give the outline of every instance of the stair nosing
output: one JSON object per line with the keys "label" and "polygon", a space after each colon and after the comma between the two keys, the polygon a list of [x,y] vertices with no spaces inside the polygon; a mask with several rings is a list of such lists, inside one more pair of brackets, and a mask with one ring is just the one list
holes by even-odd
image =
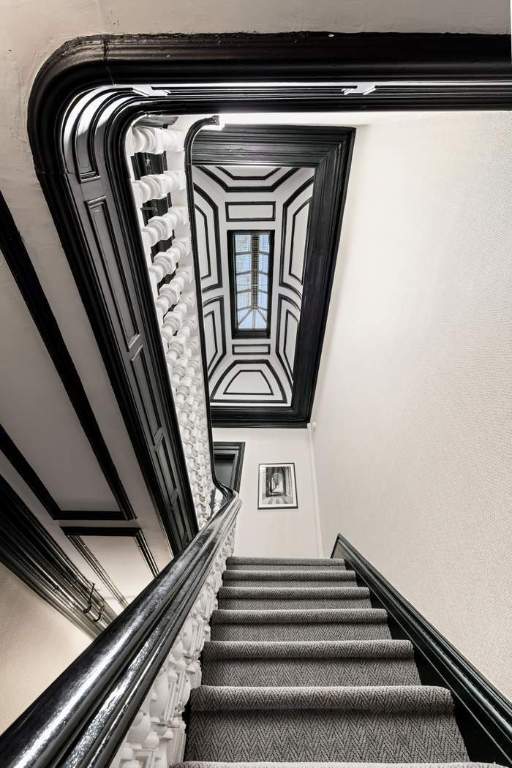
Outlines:
{"label": "stair nosing", "polygon": [[365,623],[375,624],[387,623],[387,613],[384,609],[364,608],[328,608],[304,609],[264,609],[260,610],[232,609],[217,609],[212,613],[211,622],[215,624],[306,624]]}
{"label": "stair nosing", "polygon": [[328,710],[359,712],[433,714],[452,714],[454,709],[453,699],[448,689],[435,686],[412,685],[410,686],[318,686],[304,687],[292,686],[288,687],[216,686],[201,686],[192,692],[191,703],[193,711],[239,711]]}
{"label": "stair nosing", "polygon": [[279,659],[283,660],[294,659],[307,660],[324,659],[349,659],[353,660],[362,659],[414,660],[414,647],[409,640],[381,639],[382,640],[309,641],[207,641],[203,649],[203,661],[211,661],[219,659],[243,659],[261,661],[268,659]]}

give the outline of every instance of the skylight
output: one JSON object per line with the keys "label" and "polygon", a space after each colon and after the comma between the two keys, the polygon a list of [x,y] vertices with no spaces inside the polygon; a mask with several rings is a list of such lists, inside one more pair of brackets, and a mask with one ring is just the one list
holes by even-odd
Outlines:
{"label": "skylight", "polygon": [[232,298],[234,304],[232,316],[233,320],[233,333],[237,335],[245,335],[266,336],[269,332],[270,300],[270,276],[272,265],[272,231],[232,231],[230,235],[230,257],[233,293]]}

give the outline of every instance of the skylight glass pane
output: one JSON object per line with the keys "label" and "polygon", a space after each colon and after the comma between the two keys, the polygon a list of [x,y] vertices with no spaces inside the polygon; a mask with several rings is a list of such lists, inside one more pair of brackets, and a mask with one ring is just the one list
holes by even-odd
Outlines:
{"label": "skylight glass pane", "polygon": [[243,292],[237,294],[237,308],[249,308],[251,305],[251,292]]}
{"label": "skylight glass pane", "polygon": [[243,330],[250,330],[254,328],[254,313],[253,309],[247,313],[239,323],[239,328]]}
{"label": "skylight glass pane", "polygon": [[259,250],[264,253],[268,254],[270,250],[270,238],[269,233],[263,233],[259,235]]}
{"label": "skylight glass pane", "polygon": [[250,272],[251,268],[252,261],[252,257],[250,253],[246,255],[236,255],[236,270],[237,274],[245,272]]}
{"label": "skylight glass pane", "polygon": [[234,314],[233,322],[235,326],[234,331],[257,332],[268,331],[270,299],[269,274],[271,267],[272,234],[268,232],[233,232],[231,236],[231,266],[233,277],[233,293],[232,298]]}
{"label": "skylight glass pane", "polygon": [[259,274],[258,277],[258,286],[259,290],[267,291],[268,283],[268,279],[267,275]]}
{"label": "skylight glass pane", "polygon": [[251,235],[247,233],[242,234],[238,233],[235,236],[235,253],[249,253],[251,250]]}
{"label": "skylight glass pane", "polygon": [[251,273],[244,273],[242,274],[238,274],[236,280],[236,289],[237,293],[244,291],[250,291],[251,287]]}
{"label": "skylight glass pane", "polygon": [[261,253],[259,255],[259,271],[263,273],[268,273],[269,269],[269,257],[267,254]]}

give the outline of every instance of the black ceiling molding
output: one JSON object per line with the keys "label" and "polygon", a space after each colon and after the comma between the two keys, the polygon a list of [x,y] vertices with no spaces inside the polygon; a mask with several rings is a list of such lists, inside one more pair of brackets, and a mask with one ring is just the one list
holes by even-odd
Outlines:
{"label": "black ceiling molding", "polygon": [[[212,377],[218,366],[222,361],[226,355],[226,338],[225,327],[224,304],[224,298],[223,295],[208,299],[203,302],[203,308],[204,312],[203,316],[205,321],[211,316],[212,320],[212,330],[215,341],[215,354],[211,360],[207,362],[208,376]],[[217,325],[215,314],[215,307],[219,306],[220,328]],[[218,337],[220,340],[220,350],[217,342]],[[217,354],[219,355],[215,361]]]}
{"label": "black ceiling molding", "polygon": [[[287,233],[288,211],[293,202],[306,190],[311,187],[313,193],[315,180],[314,177],[309,179],[302,185],[287,199],[283,205],[282,241],[281,246],[282,257],[280,261],[279,282],[280,287],[286,288],[296,294],[300,301],[302,297],[302,291],[292,284],[285,280],[285,265],[284,261],[285,249],[285,241]],[[307,232],[309,233],[314,223],[311,218],[311,213],[312,207],[311,202],[312,198],[310,196],[292,216],[292,230],[290,248],[290,262],[288,266],[288,275],[293,276],[291,269],[292,265],[291,262],[293,251],[293,245],[295,221],[295,217],[297,213],[305,204],[309,204],[308,223]],[[303,273],[300,280],[303,284],[304,281],[304,272],[307,254],[305,253]]]}
{"label": "black ceiling molding", "polygon": [[[225,214],[227,226],[231,223],[248,223],[252,221],[263,222],[275,222],[276,212],[276,206],[275,201],[226,201],[225,204]],[[255,205],[270,206],[270,215],[266,216],[257,216],[253,217],[245,216],[240,216],[232,217],[230,214],[230,207],[252,207]]]}
{"label": "black ceiling molding", "polygon": [[[230,387],[234,380],[243,372],[251,372],[258,373],[265,381],[269,389],[269,393],[276,398],[268,402],[277,403],[286,403],[286,394],[279,378],[272,365],[270,360],[258,358],[250,359],[231,362],[226,368],[221,379],[216,384],[210,393],[211,409],[213,409],[216,397],[220,387],[222,386],[223,390],[222,394],[230,393],[225,391]],[[248,399],[239,399],[237,403],[242,404],[239,408],[244,412],[249,421],[250,417],[242,403],[255,403],[260,402],[263,395],[259,392],[244,392],[244,395],[248,396],[252,395],[259,399],[252,400]],[[262,369],[267,368],[272,375],[277,385],[277,393],[272,387],[269,380]],[[246,364],[258,365],[258,369],[243,369]],[[237,406],[227,406],[230,412],[239,410]],[[228,380],[228,375],[233,369],[237,369],[233,377]],[[250,414],[259,409],[255,408],[250,409]],[[261,410],[266,410],[268,406],[264,406]]]}
{"label": "black ceiling molding", "polygon": [[[225,192],[232,193],[249,193],[257,191],[274,192],[286,181],[297,172],[297,168],[292,168],[282,175],[275,181],[270,184],[265,184],[248,186],[229,184],[217,174],[213,173],[208,166],[198,166],[201,171],[222,188]],[[268,177],[275,175],[281,168],[274,168]],[[244,176],[238,178],[238,180],[251,180],[251,177]],[[265,177],[254,177],[255,180],[265,179]],[[219,169],[224,171],[228,175],[227,169]],[[238,177],[231,176],[234,181]]]}
{"label": "black ceiling molding", "polygon": [[0,475],[0,502],[2,510],[0,517],[0,560],[42,598],[72,622],[90,635],[97,636],[115,618],[115,614],[105,601],[98,593],[93,583],[87,580],[50,535],[34,516],[8,483]]}
{"label": "black ceiling molding", "polygon": [[[118,474],[117,469],[106,445],[76,368],[62,336],[60,329],[44,292],[23,241],[4,198],[0,192],[0,249],[13,276],[33,320],[49,354],[96,458],[102,472],[119,507],[119,514],[113,513],[110,519],[135,519],[136,515]],[[20,460],[21,454],[11,446],[11,452],[21,469],[20,473],[39,498],[39,494],[51,503],[47,511],[56,511],[54,505],[49,499],[49,493],[26,462]],[[79,514],[83,517],[89,516],[85,512]]]}
{"label": "black ceiling molding", "polygon": [[232,354],[235,355],[242,356],[269,355],[271,351],[271,346],[267,343],[263,344],[259,343],[251,343],[245,344],[241,343],[232,343]]}
{"label": "black ceiling molding", "polygon": [[[116,197],[115,234],[129,242],[131,262],[140,290],[138,297],[147,325],[155,322],[146,316],[150,310],[149,292],[133,251],[140,251],[140,235],[132,217],[132,205],[126,172],[123,140],[129,124],[136,119],[185,113],[210,114],[225,111],[358,111],[467,109],[488,110],[512,108],[512,72],[509,35],[360,33],[360,34],[302,33],[285,34],[155,35],[94,36],[69,41],[50,57],[36,77],[29,100],[28,130],[36,171],[91,320],[138,457],[155,499],[162,500],[157,473],[148,456],[155,452],[136,432],[133,399],[126,395],[124,375],[106,312],[98,317],[96,288],[92,285],[89,266],[92,235],[82,232],[83,200],[87,180],[103,194],[100,183],[108,178],[111,184],[108,195]],[[70,119],[70,107],[88,92],[92,101],[97,97],[92,88],[105,88],[94,114],[75,136],[75,148],[64,163],[59,150],[63,146],[64,122]],[[216,411],[218,423],[236,427],[247,415],[232,408],[226,414]],[[164,378],[163,357],[155,335],[150,347],[152,359],[160,358],[157,377]],[[252,426],[280,425],[254,409],[250,416]],[[304,420],[289,418],[287,426],[304,426]],[[150,85],[143,93],[137,90],[137,84]],[[76,188],[77,169],[84,183]],[[96,161],[101,161],[101,179],[97,174]],[[303,156],[303,149],[298,142],[297,150]],[[162,505],[169,511],[169,500]]]}
{"label": "black ceiling molding", "polygon": [[[222,268],[221,259],[220,238],[218,214],[217,206],[207,193],[196,185],[194,185],[194,190],[196,195],[203,198],[211,209],[214,223],[214,235],[216,251],[216,266],[217,278],[215,282],[210,284],[203,289],[203,293],[216,289],[221,287]],[[212,264],[208,238],[208,231],[206,213],[195,203],[195,210],[201,214],[204,218],[205,226],[205,237],[207,249],[208,272],[205,275],[201,274],[201,280],[211,276],[212,272]]]}
{"label": "black ceiling molding", "polygon": [[245,448],[245,442],[239,442],[215,441],[213,446],[214,450],[214,461],[217,466],[222,463],[229,465],[230,473],[229,481],[225,484],[239,493]]}
{"label": "black ceiling molding", "polygon": [[[309,214],[309,226],[306,246],[300,315],[293,368],[291,404],[278,407],[262,405],[248,409],[227,404],[216,405],[213,391],[211,407],[213,423],[217,426],[250,426],[256,423],[266,426],[306,426],[311,416],[338,247],[355,133],[354,128],[295,126],[243,126],[228,126],[222,131],[203,131],[195,140],[192,158],[194,163],[204,165],[214,158],[217,165],[244,165],[259,164],[290,167],[311,167],[315,170]],[[312,182],[310,178],[293,195],[292,200],[310,186]],[[295,287],[284,283],[283,264],[281,259],[279,282],[295,291]],[[233,313],[233,293],[231,289],[231,301]],[[288,379],[290,374],[284,364]]]}
{"label": "black ceiling molding", "polygon": [[52,519],[57,520],[99,520],[110,521],[127,519],[121,510],[100,511],[96,510],[61,510],[59,506],[35,471],[0,423],[0,450],[6,457],[17,472],[41,503]]}
{"label": "black ceiling molding", "polygon": [[64,526],[62,529],[64,534],[72,539],[77,537],[92,536],[123,537],[133,538],[136,542],[147,565],[152,575],[155,576],[160,572],[143,532],[139,527],[115,527],[99,526],[82,525],[78,526]]}
{"label": "black ceiling molding", "polygon": [[[289,383],[293,391],[294,360],[289,360],[286,354],[287,341],[288,337],[288,320],[290,316],[294,319],[298,327],[300,323],[301,310],[299,305],[295,301],[289,297],[281,294],[278,298],[278,307],[277,312],[279,319],[277,326],[276,343],[276,355],[282,366]],[[284,331],[281,330],[284,325]]]}

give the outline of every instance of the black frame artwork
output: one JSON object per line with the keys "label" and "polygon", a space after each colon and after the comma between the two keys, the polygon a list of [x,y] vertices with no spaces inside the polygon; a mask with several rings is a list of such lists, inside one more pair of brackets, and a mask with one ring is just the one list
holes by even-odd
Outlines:
{"label": "black frame artwork", "polygon": [[[298,508],[298,499],[295,467],[295,463],[291,462],[278,462],[272,463],[259,464],[258,471],[258,509],[294,509]],[[284,497],[291,497],[291,501],[285,502],[278,501]],[[264,502],[265,498],[273,501],[265,504]],[[272,473],[268,470],[273,470]]]}

